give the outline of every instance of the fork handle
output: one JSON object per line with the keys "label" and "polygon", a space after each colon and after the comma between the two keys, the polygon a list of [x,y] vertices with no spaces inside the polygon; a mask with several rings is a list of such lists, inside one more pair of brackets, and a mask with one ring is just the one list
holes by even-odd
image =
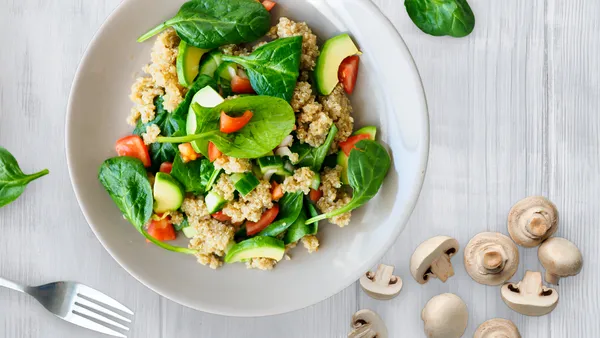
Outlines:
{"label": "fork handle", "polygon": [[26,293],[25,288],[26,290],[26,286],[21,285],[6,279],[0,277],[0,286],[6,287],[23,293]]}

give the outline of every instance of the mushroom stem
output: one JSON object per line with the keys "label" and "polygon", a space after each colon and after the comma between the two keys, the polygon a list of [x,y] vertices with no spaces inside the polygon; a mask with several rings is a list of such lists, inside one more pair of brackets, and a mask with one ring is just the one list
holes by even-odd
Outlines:
{"label": "mushroom stem", "polygon": [[519,284],[519,288],[522,294],[529,295],[538,295],[542,293],[543,289],[543,283],[542,278],[540,273],[530,271],[526,271],[525,275],[523,279]]}
{"label": "mushroom stem", "polygon": [[535,213],[526,226],[526,231],[538,238],[544,236],[549,229],[550,229],[550,225],[548,221],[544,215],[540,213]]}
{"label": "mushroom stem", "polygon": [[558,285],[558,280],[559,282],[560,277],[547,271],[545,273],[545,279],[547,283],[551,284]]}
{"label": "mushroom stem", "polygon": [[454,276],[454,271],[450,259],[450,255],[443,255],[433,261],[430,268],[432,273],[439,279],[444,282],[450,277]]}
{"label": "mushroom stem", "polygon": [[379,264],[375,274],[375,278],[372,278],[377,284],[386,286],[394,279],[393,275],[394,267],[385,265],[383,264]]}
{"label": "mushroom stem", "polygon": [[494,274],[499,272],[503,270],[506,262],[507,255],[502,246],[498,245],[490,245],[489,247],[481,251],[479,258],[481,266],[486,270],[481,273]]}

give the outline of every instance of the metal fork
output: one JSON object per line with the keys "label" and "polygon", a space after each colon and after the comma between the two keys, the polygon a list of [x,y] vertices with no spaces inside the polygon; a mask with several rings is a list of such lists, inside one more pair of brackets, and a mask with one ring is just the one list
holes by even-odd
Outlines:
{"label": "metal fork", "polygon": [[131,320],[117,313],[110,309],[111,308],[133,316],[134,314],[131,310],[108,296],[98,291],[80,283],[72,282],[56,282],[34,287],[24,286],[2,278],[0,278],[0,285],[5,287],[31,295],[49,311],[58,317],[72,323],[91,330],[118,337],[126,338],[126,336],[112,329],[109,326],[126,331],[129,331],[128,327],[114,320],[119,320],[126,323],[131,323]]}

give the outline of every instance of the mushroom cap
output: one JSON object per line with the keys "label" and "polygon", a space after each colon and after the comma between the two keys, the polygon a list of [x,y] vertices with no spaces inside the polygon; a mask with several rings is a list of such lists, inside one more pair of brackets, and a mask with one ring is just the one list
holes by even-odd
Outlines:
{"label": "mushroom cap", "polygon": [[474,335],[474,338],[522,338],[517,328],[513,322],[509,320],[500,318],[495,318],[484,322],[479,326]]}
{"label": "mushroom cap", "polygon": [[510,283],[505,284],[501,289],[501,295],[503,300],[511,309],[524,315],[533,316],[541,316],[550,313],[557,305],[559,298],[557,291],[555,289],[544,287],[542,283],[542,277],[540,272],[526,271],[525,275],[522,281],[516,284]]}
{"label": "mushroom cap", "polygon": [[515,273],[518,267],[519,261],[519,254],[518,249],[514,242],[506,235],[496,232],[484,232],[478,234],[471,239],[464,250],[464,258],[465,268],[472,279],[481,284],[488,285],[498,285],[502,284],[511,278]]}
{"label": "mushroom cap", "polygon": [[394,267],[382,264],[380,264],[376,272],[374,273],[370,271],[368,272],[360,278],[360,284],[363,290],[372,298],[380,300],[388,300],[393,298],[400,293],[403,284],[401,278],[393,275]]}
{"label": "mushroom cap", "polygon": [[415,250],[411,258],[410,266],[411,274],[418,283],[425,284],[428,280],[428,270],[430,270],[432,263],[441,256],[446,255],[450,257],[459,251],[459,244],[457,240],[448,236],[436,236],[421,243]]}
{"label": "mushroom cap", "polygon": [[538,258],[546,270],[547,282],[554,284],[556,284],[556,280],[548,280],[548,274],[557,277],[564,277],[576,275],[581,271],[583,263],[583,258],[581,252],[574,243],[566,239],[558,237],[552,237],[543,242],[538,251]]}
{"label": "mushroom cap", "polygon": [[526,247],[534,247],[540,244],[544,240],[548,238],[556,232],[558,227],[558,212],[555,205],[545,197],[541,196],[531,196],[517,202],[511,209],[508,216],[508,231],[512,239],[519,245]]}
{"label": "mushroom cap", "polygon": [[367,309],[363,309],[356,312],[352,317],[351,327],[354,329],[348,334],[348,338],[388,338],[387,328],[378,314],[371,310]]}
{"label": "mushroom cap", "polygon": [[432,297],[427,303],[422,311],[421,316],[424,323],[424,330],[427,337],[432,338],[461,338],[466,329],[468,321],[468,312],[466,304],[456,294],[446,293]]}

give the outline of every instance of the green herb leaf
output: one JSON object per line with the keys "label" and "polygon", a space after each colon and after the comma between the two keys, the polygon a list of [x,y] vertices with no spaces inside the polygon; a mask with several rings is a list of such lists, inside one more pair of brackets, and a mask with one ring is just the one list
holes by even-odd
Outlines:
{"label": "green herb leaf", "polygon": [[303,192],[297,192],[295,193],[286,193],[279,202],[280,209],[275,221],[259,233],[260,236],[267,236],[274,237],[284,232],[298,219],[303,207]]}
{"label": "green herb leaf", "polygon": [[324,219],[340,215],[355,209],[365,204],[377,194],[391,165],[391,160],[389,155],[383,146],[374,141],[366,140],[361,140],[356,144],[356,148],[351,150],[348,161],[348,175],[349,183],[353,190],[352,200],[345,206],[325,214],[310,218],[305,224],[309,224]]}
{"label": "green herb leaf", "polygon": [[468,35],[473,31],[475,24],[475,17],[467,1],[465,0],[405,0],[405,6],[408,14],[417,27],[426,33],[435,36],[441,36],[448,35],[454,37],[463,37]]}
{"label": "green herb leaf", "polygon": [[247,73],[253,88],[259,95],[265,95],[277,97],[284,99],[289,102],[292,98],[299,73],[300,60],[302,51],[302,36],[294,36],[296,37],[281,38],[257,48],[250,56],[236,56],[224,55],[222,60],[234,62],[244,67]]}
{"label": "green herb leaf", "polygon": [[174,228],[176,231],[180,231],[190,226],[187,216],[186,217],[184,213],[184,220],[179,224],[173,224]]}
{"label": "green herb leaf", "polygon": [[215,171],[214,165],[207,159],[203,158],[193,161],[184,164],[180,156],[176,156],[172,168],[171,175],[184,186],[186,192],[191,192],[197,194],[204,193]]}
{"label": "green herb leaf", "polygon": [[[220,151],[226,155],[236,158],[258,158],[273,150],[294,129],[295,117],[292,107],[285,101],[278,98],[266,96],[247,96],[226,101],[214,108],[204,108],[197,104],[192,105],[196,114],[197,134],[180,137],[159,137],[157,142],[182,143],[200,140],[212,141]],[[222,133],[219,129],[220,113],[224,111],[231,115],[240,115],[249,110],[253,112],[253,118],[240,131],[229,134]]]}
{"label": "green herb leaf", "polygon": [[49,173],[50,172],[46,169],[39,172],[29,175],[24,174],[20,168],[16,160],[9,151],[2,147],[0,147],[0,207],[7,205],[17,199],[24,191],[28,183]]}
{"label": "green herb leaf", "polygon": [[236,44],[255,41],[266,34],[270,28],[270,14],[260,2],[251,0],[193,0],[183,4],[175,17],[161,24],[139,38],[137,42],[142,42],[159,33],[169,27],[173,27],[181,39],[192,46],[205,49],[210,49],[229,44]]}
{"label": "green herb leaf", "polygon": [[317,173],[321,171],[321,168],[330,149],[338,130],[335,124],[333,124],[325,141],[321,146],[314,148],[305,143],[294,143],[291,148],[291,152],[299,154],[299,161],[295,164],[300,167],[310,167],[313,171]]}

